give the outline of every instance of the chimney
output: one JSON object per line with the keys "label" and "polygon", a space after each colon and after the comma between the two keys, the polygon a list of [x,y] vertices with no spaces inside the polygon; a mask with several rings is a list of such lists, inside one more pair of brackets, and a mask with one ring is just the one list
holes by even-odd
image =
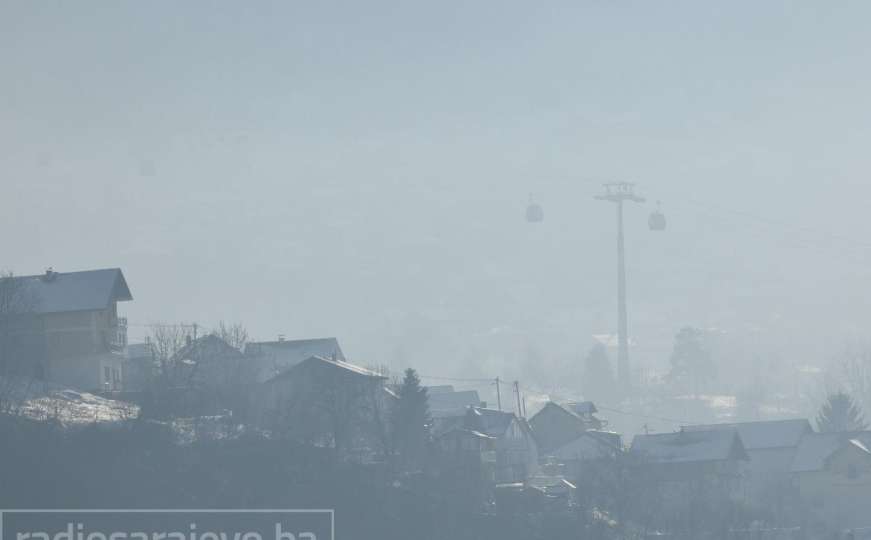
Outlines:
{"label": "chimney", "polygon": [[285,340],[285,335],[283,334],[279,334],[278,337],[278,342],[284,342]]}
{"label": "chimney", "polygon": [[50,282],[54,280],[57,274],[58,273],[54,272],[52,267],[48,267],[45,271],[45,273],[43,277],[43,281]]}

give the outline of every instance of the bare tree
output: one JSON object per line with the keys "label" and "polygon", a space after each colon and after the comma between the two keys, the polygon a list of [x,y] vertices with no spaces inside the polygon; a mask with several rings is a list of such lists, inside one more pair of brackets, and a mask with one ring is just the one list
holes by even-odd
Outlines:
{"label": "bare tree", "polygon": [[242,351],[249,339],[247,329],[240,323],[227,323],[220,321],[217,326],[213,329],[212,333],[217,336],[236,349]]}
{"label": "bare tree", "polygon": [[0,375],[19,374],[23,357],[32,353],[27,346],[30,339],[35,333],[30,316],[36,307],[36,298],[22,279],[16,277],[10,272],[2,272],[0,276]]}
{"label": "bare tree", "polygon": [[31,394],[31,390],[34,385],[34,379],[12,376],[7,376],[5,377],[0,377],[0,414],[15,416],[21,414],[22,410],[26,403],[27,397]]}
{"label": "bare tree", "polygon": [[191,331],[189,325],[175,324],[161,324],[155,323],[150,326],[149,341],[161,377],[168,380],[173,380],[177,366],[173,365],[176,355],[187,343],[191,336]]}
{"label": "bare tree", "polygon": [[18,377],[22,375],[44,376],[44,367],[38,354],[33,312],[37,305],[37,298],[22,279],[16,277],[10,272],[1,272],[0,277],[0,414],[18,414],[35,381],[30,377]]}
{"label": "bare tree", "polygon": [[153,324],[149,339],[158,369],[159,375],[150,387],[147,414],[162,417],[193,416],[222,414],[236,422],[244,422],[248,418],[251,391],[256,379],[256,366],[239,351],[247,339],[247,332],[241,324],[228,325],[222,322],[214,331],[196,339],[196,326],[180,324],[173,325]]}
{"label": "bare tree", "polygon": [[151,381],[146,389],[140,414],[147,417],[165,418],[172,416],[177,407],[177,402],[179,395],[175,390],[184,374],[185,366],[179,365],[177,353],[190,341],[192,327],[188,325],[155,323],[150,326],[150,331],[147,340],[150,346],[157,375]]}
{"label": "bare tree", "polygon": [[824,395],[818,397],[820,401],[825,402],[830,395],[838,393],[842,390],[854,398],[864,410],[871,410],[871,345],[863,343],[847,345],[830,363],[824,383],[819,390],[824,390]]}

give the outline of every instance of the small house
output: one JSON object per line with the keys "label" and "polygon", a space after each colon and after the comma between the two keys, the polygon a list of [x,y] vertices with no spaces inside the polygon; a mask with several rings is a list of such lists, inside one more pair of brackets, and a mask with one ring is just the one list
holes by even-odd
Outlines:
{"label": "small house", "polygon": [[601,422],[594,418],[595,407],[589,401],[587,406],[580,406],[583,404],[569,404],[562,406],[554,402],[550,401],[530,419],[529,423],[537,441],[541,455],[545,456],[554,450],[576,440],[587,430],[601,428]]}
{"label": "small house", "polygon": [[736,431],[739,435],[749,458],[742,466],[746,492],[746,502],[776,510],[785,504],[784,498],[790,491],[790,483],[791,465],[801,442],[806,435],[814,432],[807,419],[780,420],[700,425],[684,427],[685,431],[708,431],[713,430]]}
{"label": "small house", "polygon": [[793,481],[810,514],[823,524],[832,529],[871,527],[871,515],[868,511],[868,502],[871,498],[871,431],[836,433],[809,433],[802,438],[791,465]]}
{"label": "small house", "polygon": [[433,418],[440,418],[464,415],[469,407],[477,407],[481,406],[481,401],[478,392],[475,390],[444,392],[437,392],[431,395],[428,388],[428,402],[430,413]]}
{"label": "small house", "polygon": [[289,435],[313,444],[332,447],[341,453],[384,445],[390,404],[394,397],[384,390],[386,376],[342,360],[312,356],[268,380],[256,388],[258,416],[261,422],[271,429],[285,432]]}
{"label": "small house", "polygon": [[257,368],[257,378],[259,382],[264,382],[312,357],[317,357],[341,361],[346,359],[336,337],[293,340],[287,340],[281,337],[275,341],[250,342],[246,344],[244,353]]}
{"label": "small house", "polygon": [[531,429],[525,419],[518,417],[513,413],[478,407],[472,407],[467,412],[465,418],[465,428],[493,437],[496,441],[495,445],[496,459],[496,481],[500,483],[522,482],[538,470],[538,448]]}
{"label": "small house", "polygon": [[740,500],[743,494],[742,466],[749,458],[739,435],[735,430],[682,431],[672,433],[635,435],[629,451],[629,459],[635,474],[642,475],[650,483],[659,486],[663,503],[675,505],[671,508],[686,508],[690,501],[699,496],[720,496],[733,500]]}
{"label": "small house", "polygon": [[133,299],[121,269],[116,268],[71,272],[59,272],[49,269],[43,274],[0,278],[0,289],[6,303],[0,317],[0,330],[4,344],[2,354],[16,359],[18,373],[87,391],[119,390],[123,388],[123,368],[125,359],[122,352],[127,340],[126,319],[118,316],[117,303]]}

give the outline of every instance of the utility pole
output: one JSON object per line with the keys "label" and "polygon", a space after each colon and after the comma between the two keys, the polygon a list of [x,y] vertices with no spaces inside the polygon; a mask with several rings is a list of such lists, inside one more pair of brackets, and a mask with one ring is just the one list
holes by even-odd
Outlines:
{"label": "utility pole", "polygon": [[502,411],[501,400],[500,382],[500,378],[496,376],[495,382],[496,386],[497,398],[497,406],[499,411]]}
{"label": "utility pole", "polygon": [[521,400],[519,386],[519,381],[514,381],[514,389],[516,396],[517,416],[522,418],[523,417],[521,405]]}
{"label": "utility pole", "polygon": [[628,348],[628,328],[626,298],[626,283],[623,220],[623,201],[642,203],[645,199],[634,194],[634,184],[622,182],[604,184],[604,192],[596,197],[596,199],[612,202],[616,204],[617,228],[618,287],[618,358],[617,362],[618,380],[623,389],[627,390],[631,384]]}

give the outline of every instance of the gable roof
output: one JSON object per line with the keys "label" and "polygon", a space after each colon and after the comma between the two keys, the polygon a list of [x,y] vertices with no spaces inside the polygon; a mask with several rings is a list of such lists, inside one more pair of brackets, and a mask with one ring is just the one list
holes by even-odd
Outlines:
{"label": "gable roof", "polygon": [[245,354],[267,358],[274,364],[275,371],[279,372],[294,366],[313,356],[325,358],[332,358],[344,362],[345,357],[335,337],[309,339],[268,341],[260,342],[249,342],[245,348]]}
{"label": "gable roof", "polygon": [[453,385],[436,385],[432,386],[426,386],[427,392],[429,396],[445,393],[451,393],[455,392]]}
{"label": "gable roof", "polygon": [[484,440],[495,440],[495,437],[470,429],[464,428],[461,426],[454,426],[447,430],[436,435],[435,438],[440,439],[451,437],[467,437]]}
{"label": "gable roof", "polygon": [[802,438],[805,434],[813,432],[811,425],[807,419],[789,419],[785,420],[764,421],[686,426],[685,431],[734,430],[738,432],[746,450],[749,450],[795,447],[799,445]]}
{"label": "gable roof", "polygon": [[684,463],[718,461],[723,461],[735,459],[748,460],[747,455],[738,433],[733,430],[712,430],[708,431],[683,431],[672,433],[658,434],[636,435],[633,440],[630,452],[647,463]]}
{"label": "gable roof", "polygon": [[272,378],[266,382],[273,382],[291,378],[296,375],[302,370],[314,368],[324,368],[355,377],[367,378],[383,380],[387,379],[387,377],[368,369],[344,361],[316,356],[312,356],[292,367],[282,372]]}
{"label": "gable roof", "polygon": [[578,415],[592,415],[598,411],[593,402],[591,401],[585,401],[583,402],[571,402],[565,404],[565,408]]}
{"label": "gable roof", "polygon": [[534,440],[531,428],[525,419],[517,416],[513,413],[480,407],[471,407],[464,418],[466,427],[486,434],[493,437],[499,438],[504,436],[513,422],[516,421],[519,428],[530,439]]}
{"label": "gable roof", "polygon": [[569,409],[549,400],[529,421],[530,426],[540,449],[544,452],[549,452],[577,439],[588,429],[587,421]]}
{"label": "gable roof", "polygon": [[431,430],[432,435],[435,437],[455,429],[467,429],[466,426],[468,422],[466,414],[458,416],[433,416],[433,424]]}
{"label": "gable roof", "polygon": [[200,360],[221,359],[236,359],[241,357],[242,353],[217,335],[212,334],[208,334],[188,343],[173,355],[173,359],[196,361]]}
{"label": "gable roof", "polygon": [[585,420],[576,412],[571,409],[571,404],[567,404],[564,406],[552,401],[548,401],[536,414],[531,417],[530,422],[534,427],[537,418],[542,418],[546,415],[555,413],[563,415],[572,420],[577,422],[582,429],[586,424]]}
{"label": "gable roof", "polygon": [[481,402],[478,392],[474,390],[450,392],[439,392],[432,394],[428,394],[428,402],[430,413],[434,416],[446,416],[459,414],[463,414],[468,407],[475,407],[480,406]]}
{"label": "gable roof", "polygon": [[868,448],[871,447],[871,432],[867,431],[860,432],[828,433],[810,433],[804,436],[799,444],[790,471],[795,473],[819,471],[825,468],[827,461],[834,453],[848,445],[852,445],[862,451],[868,452]]}
{"label": "gable roof", "polygon": [[597,410],[593,402],[571,402],[560,404],[549,401],[530,420],[529,422],[540,448],[547,452],[555,449],[576,439],[584,432],[590,430],[601,430],[605,424],[594,415]]}
{"label": "gable roof", "polygon": [[490,436],[499,437],[505,433],[515,417],[514,413],[478,407],[474,407],[468,410],[468,417],[474,426],[473,428]]}
{"label": "gable roof", "polygon": [[106,309],[114,302],[133,300],[122,271],[118,268],[70,272],[55,272],[50,270],[41,275],[17,276],[12,279],[22,284],[25,293],[33,304],[28,311],[41,314],[81,311],[90,311]]}

